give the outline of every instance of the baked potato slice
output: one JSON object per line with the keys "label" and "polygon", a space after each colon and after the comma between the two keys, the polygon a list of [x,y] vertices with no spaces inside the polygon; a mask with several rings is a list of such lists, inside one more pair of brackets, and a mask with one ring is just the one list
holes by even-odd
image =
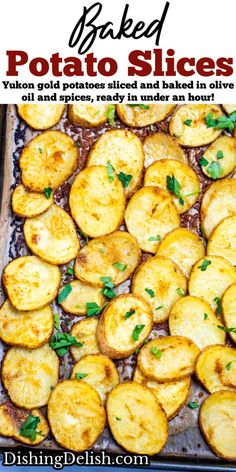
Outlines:
{"label": "baked potato slice", "polygon": [[19,216],[27,218],[34,217],[44,212],[52,205],[53,201],[53,194],[50,195],[49,198],[46,198],[45,194],[41,194],[36,192],[32,192],[27,189],[22,185],[18,185],[14,190],[12,194],[12,208],[15,214],[19,215]]}
{"label": "baked potato slice", "polygon": [[115,286],[123,282],[129,278],[137,266],[141,258],[141,251],[137,242],[136,238],[127,232],[123,231],[118,231],[109,235],[92,240],[87,243],[79,253],[76,260],[74,271],[77,278],[87,283],[98,286],[103,287],[103,281],[100,277],[111,277],[113,285]]}
{"label": "baked potato slice", "polygon": [[149,166],[145,173],[144,182],[144,187],[149,186],[160,187],[165,190],[169,190],[175,205],[179,214],[181,214],[189,210],[196,202],[199,196],[200,190],[200,184],[199,179],[195,171],[191,167],[180,161],[172,159],[160,159]]}
{"label": "baked potato slice", "polygon": [[143,374],[138,366],[137,366],[134,372],[133,381],[138,383],[151,389],[157,398],[157,399],[166,413],[168,420],[172,419],[172,418],[178,414],[185,404],[188,398],[190,392],[191,382],[191,377],[187,377],[183,379],[170,382],[160,383],[156,381],[150,379]]}
{"label": "baked potato slice", "polygon": [[205,251],[203,243],[199,236],[188,229],[184,228],[177,228],[167,234],[158,245],[157,255],[164,256],[170,258],[182,271],[186,277],[189,277],[191,271],[194,264],[200,259],[204,257]]}
{"label": "baked potato slice", "polygon": [[139,266],[132,279],[132,292],[145,298],[152,310],[154,322],[159,323],[166,320],[168,317],[173,303],[181,297],[185,295],[187,288],[187,282],[185,277],[177,265],[174,264],[171,259],[163,256],[156,256],[146,260]]}
{"label": "baked potato slice", "polygon": [[1,378],[11,400],[14,404],[25,409],[29,409],[41,407],[47,404],[52,388],[57,384],[59,377],[59,359],[55,352],[47,344],[34,350],[30,350],[19,347],[13,347],[9,349],[5,355],[2,363]]}
{"label": "baked potato slice", "polygon": [[71,289],[72,289],[68,295],[60,304],[65,312],[74,315],[86,315],[87,311],[86,303],[94,303],[98,305],[98,307],[102,307],[104,303],[105,299],[103,296],[99,287],[92,286],[78,280],[74,280],[70,283]]}
{"label": "baked potato slice", "polygon": [[32,349],[40,347],[48,342],[53,332],[54,326],[54,320],[52,310],[49,305],[37,310],[27,312],[19,311],[13,306],[9,300],[6,300],[0,309],[0,339],[7,344],[20,346]]}
{"label": "baked potato slice", "polygon": [[118,178],[122,181],[126,195],[131,195],[137,188],[141,180],[144,160],[144,153],[141,140],[135,134],[128,130],[116,129],[104,133],[101,135],[92,148],[87,160],[87,166],[100,165],[106,166],[109,161],[118,175]]}
{"label": "baked potato slice", "polygon": [[120,104],[116,106],[116,110],[119,117],[126,125],[133,127],[143,127],[163,120],[172,113],[176,106],[176,105],[159,104],[137,105]]}
{"label": "baked potato slice", "polygon": [[236,139],[232,137],[226,136],[221,136],[212,143],[204,153],[201,159],[201,168],[203,172],[206,176],[211,178],[215,180],[223,178],[231,173],[234,169],[236,165]]}
{"label": "baked potato slice", "polygon": [[27,245],[35,255],[52,264],[57,265],[65,264],[75,258],[78,252],[80,247],[75,225],[69,214],[57,205],[53,204],[47,211],[40,215],[33,218],[26,219],[24,226],[24,234]]}
{"label": "baked potato slice", "polygon": [[72,174],[76,167],[79,154],[78,153],[78,149],[74,141],[66,134],[60,131],[45,131],[34,138],[25,146],[21,154],[19,163],[22,174],[22,178],[23,184],[33,192],[43,192],[45,189],[50,188],[55,189],[65,182]]}
{"label": "baked potato slice", "polygon": [[207,249],[207,255],[214,255],[221,256],[228,260],[232,265],[236,266],[236,216],[232,216],[224,219],[216,226],[212,232],[208,242]]}
{"label": "baked potato slice", "polygon": [[208,303],[214,311],[217,309],[218,303],[226,289],[236,281],[236,271],[235,267],[222,257],[218,256],[206,256],[206,259],[200,259],[194,266],[190,275],[188,289],[190,295],[198,297]]}
{"label": "baked potato slice", "polygon": [[105,402],[107,395],[119,382],[119,377],[118,372],[112,360],[102,354],[86,355],[80,360],[76,364],[73,369],[71,377],[73,379],[82,380],[92,386],[99,394],[103,402]]}
{"label": "baked potato slice", "polygon": [[110,302],[103,312],[98,322],[97,337],[98,346],[102,353],[114,359],[121,359],[127,357],[140,347],[151,332],[153,321],[152,313],[148,304],[141,296],[130,293],[120,295]]}
{"label": "baked potato slice", "polygon": [[158,187],[150,186],[138,190],[130,199],[126,208],[125,215],[125,221],[128,231],[137,238],[138,243],[143,251],[155,254],[157,250],[159,242],[167,233],[180,225],[180,220],[179,215],[169,193],[169,192]]}
{"label": "baked potato slice", "polygon": [[201,221],[204,233],[208,240],[214,228],[224,219],[230,216],[236,216],[236,179],[225,179],[221,180],[214,183],[208,188],[203,197],[201,205]]}
{"label": "baked potato slice", "polygon": [[63,448],[79,452],[89,449],[96,441],[104,429],[106,421],[106,413],[99,395],[89,384],[82,381],[74,380],[65,380],[57,385],[53,391],[49,400],[48,407],[48,419],[53,434],[56,440]]}
{"label": "baked potato slice", "polygon": [[112,167],[98,166],[92,166],[84,169],[77,175],[70,190],[69,203],[72,216],[82,232],[92,238],[96,238],[111,233],[119,228],[123,219],[125,208],[125,195],[123,186]]}
{"label": "baked potato slice", "polygon": [[159,453],[166,442],[168,437],[168,425],[166,415],[164,411],[151,390],[135,382],[124,382],[117,386],[109,393],[106,406],[109,426],[114,437],[118,444],[131,453],[153,455]]}
{"label": "baked potato slice", "polygon": [[224,104],[222,105],[227,114],[230,114],[234,112],[235,110],[236,112],[236,104]]}
{"label": "baked potato slice", "polygon": [[137,364],[143,374],[149,378],[161,382],[169,382],[182,379],[188,377],[193,374],[195,365],[196,358],[199,353],[199,349],[193,341],[188,338],[180,336],[165,336],[153,340],[143,346],[138,355],[138,362]]}
{"label": "baked potato slice", "polygon": [[45,130],[53,126],[58,123],[58,122],[62,116],[65,109],[65,104],[18,104],[17,109],[18,113],[23,120],[32,128],[38,130]]}
{"label": "baked potato slice", "polygon": [[202,350],[202,351],[197,358],[196,363],[195,372],[198,379],[210,393],[221,390],[234,389],[236,392],[236,351],[234,348],[227,346],[213,345],[215,346],[209,346]]}
{"label": "baked potato slice", "polygon": [[201,407],[199,415],[199,425],[202,433],[209,446],[217,456],[229,461],[236,461],[236,443],[235,439],[236,435],[236,426],[235,422],[236,412],[236,392],[226,391],[218,391],[206,398]]}
{"label": "baked potato slice", "polygon": [[169,135],[162,132],[158,132],[149,135],[145,137],[143,144],[144,154],[144,167],[146,168],[156,161],[160,159],[174,159],[182,162],[188,165],[188,161],[184,151],[175,139]]}
{"label": "baked potato slice", "polygon": [[61,273],[58,267],[48,263],[35,256],[22,256],[10,262],[5,268],[3,274],[3,284],[13,306],[20,311],[36,310],[50,303],[55,297],[59,289],[61,278]]}
{"label": "baked potato slice", "polygon": [[[49,428],[48,423],[41,411],[39,409],[35,409],[28,411],[24,409],[20,409],[13,405],[10,401],[6,401],[0,405],[0,435],[6,437],[11,437],[17,441],[27,445],[31,446],[39,444],[46,439],[49,432]],[[30,436],[26,436],[29,431],[30,423],[30,419],[35,420],[39,423],[35,429],[36,435],[34,440],[34,433]],[[29,426],[27,429],[27,424]]]}
{"label": "baked potato slice", "polygon": [[73,325],[70,334],[83,344],[81,347],[71,346],[70,349],[71,354],[75,362],[79,361],[82,357],[94,354],[99,354],[100,352],[97,342],[96,334],[98,323],[98,319],[93,317],[91,318],[83,319]]}
{"label": "baked potato slice", "polygon": [[171,309],[169,320],[169,330],[171,335],[183,336],[189,338],[201,349],[209,345],[220,344],[224,345],[226,340],[226,335],[224,331],[219,329],[218,326],[223,326],[218,320],[214,312],[208,304],[199,298],[191,296],[187,296],[176,301]]}
{"label": "baked potato slice", "polygon": [[78,125],[82,127],[95,127],[100,126],[106,123],[108,119],[108,110],[110,105],[102,105],[80,104],[69,105],[69,114],[68,112],[69,119],[72,123]]}
{"label": "baked potato slice", "polygon": [[222,299],[222,300],[223,322],[228,330],[228,332],[233,341],[236,343],[236,285],[234,282],[224,293]]}
{"label": "baked potato slice", "polygon": [[205,145],[210,143],[216,139],[221,134],[222,130],[214,127],[207,127],[206,121],[206,117],[211,114],[213,119],[216,119],[223,115],[220,106],[213,104],[187,104],[179,107],[175,112],[171,118],[169,130],[171,135],[176,137],[177,140],[180,145],[191,147],[196,147]]}

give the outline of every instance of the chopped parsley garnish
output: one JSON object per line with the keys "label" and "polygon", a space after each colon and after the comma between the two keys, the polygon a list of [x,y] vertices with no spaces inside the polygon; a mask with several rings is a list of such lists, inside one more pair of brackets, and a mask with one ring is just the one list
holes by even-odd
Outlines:
{"label": "chopped parsley garnish", "polygon": [[202,271],[206,271],[208,266],[211,264],[211,261],[210,261],[206,259],[204,259],[201,265],[197,267]]}
{"label": "chopped parsley garnish", "polygon": [[216,313],[218,314],[222,314],[222,306],[221,299],[219,297],[215,297],[214,299],[214,303],[215,302],[217,306],[216,309]]}
{"label": "chopped parsley garnish", "polygon": [[114,264],[113,262],[113,266],[118,270],[121,271],[125,271],[127,267],[127,264],[124,264],[119,262],[115,262]]}
{"label": "chopped parsley garnish", "polygon": [[207,168],[207,172],[210,177],[215,180],[219,178],[223,175],[223,170],[219,162],[215,161],[212,161]]}
{"label": "chopped parsley garnish", "polygon": [[116,417],[117,422],[118,421],[121,421],[121,418],[120,417]]}
{"label": "chopped parsley garnish", "polygon": [[199,161],[199,164],[204,167],[206,167],[209,163],[205,157],[203,156],[202,156]]}
{"label": "chopped parsley garnish", "polygon": [[109,125],[114,126],[115,126],[115,120],[114,122],[115,116],[115,105],[109,105],[107,111],[106,115],[108,119]]}
{"label": "chopped parsley garnish", "polygon": [[74,275],[74,268],[73,267],[69,267],[66,272],[66,273],[70,275]]}
{"label": "chopped parsley garnish", "polygon": [[222,151],[221,150],[217,151],[217,155],[216,153],[217,159],[222,159],[224,156]]}
{"label": "chopped parsley garnish", "polygon": [[184,290],[181,288],[177,288],[176,291],[180,296],[185,296],[186,294],[185,290]]}
{"label": "chopped parsley garnish", "polygon": [[68,296],[71,293],[72,289],[72,285],[70,284],[68,284],[64,286],[60,292],[58,296],[58,303],[61,304]]}
{"label": "chopped parsley garnish", "polygon": [[86,305],[86,314],[89,318],[90,317],[100,314],[106,304],[100,307],[96,302],[87,302]]}
{"label": "chopped parsley garnish", "polygon": [[155,129],[155,127],[152,123],[150,126],[150,131],[154,131]]}
{"label": "chopped parsley garnish", "polygon": [[159,305],[159,306],[155,308],[155,310],[159,310],[163,308],[164,307],[163,303],[162,305]]}
{"label": "chopped parsley garnish", "polygon": [[129,174],[125,174],[124,172],[120,172],[118,175],[118,178],[121,182],[124,188],[127,188],[129,184],[133,177],[133,176]]}
{"label": "chopped parsley garnish", "polygon": [[43,151],[41,147],[38,147],[39,154],[40,153],[44,152]]}
{"label": "chopped parsley garnish", "polygon": [[50,199],[52,192],[52,188],[50,187],[46,187],[45,189],[44,187],[44,192],[46,199]]}
{"label": "chopped parsley garnish", "polygon": [[204,313],[204,320],[207,320],[209,318],[207,313]]}
{"label": "chopped parsley garnish", "polygon": [[58,313],[54,313],[54,325],[57,330],[59,330],[60,326],[60,315]]}
{"label": "chopped parsley garnish", "polygon": [[81,347],[84,345],[80,342],[73,336],[67,333],[61,333],[57,332],[59,333],[55,333],[51,340],[49,344],[52,349],[56,351],[57,354],[61,357],[67,352],[68,352],[70,346],[74,346]]}
{"label": "chopped parsley garnish", "polygon": [[153,236],[149,237],[148,241],[160,241],[161,240],[161,236],[159,235],[155,235],[157,236]]}
{"label": "chopped parsley garnish", "polygon": [[162,353],[159,349],[154,346],[152,346],[151,349],[151,353],[159,360],[161,359]]}
{"label": "chopped parsley garnish", "polygon": [[166,182],[167,188],[168,190],[179,198],[179,203],[182,205],[184,205],[184,201],[183,197],[181,193],[181,185],[172,173],[172,177],[168,175],[166,178]]}
{"label": "chopped parsley garnish", "polygon": [[80,380],[88,376],[88,374],[86,373],[76,373],[75,376],[76,379]]}
{"label": "chopped parsley garnish", "polygon": [[107,173],[109,182],[113,182],[114,180],[115,170],[111,163],[109,162],[111,161],[107,161]]}
{"label": "chopped parsley garnish", "polygon": [[80,235],[81,235],[81,237],[85,239],[86,243],[88,243],[89,239],[89,237],[80,229],[78,230]]}
{"label": "chopped parsley garnish", "polygon": [[41,433],[43,432],[38,432],[36,431],[37,427],[40,422],[40,418],[32,415],[33,414],[30,414],[22,425],[19,432],[21,436],[29,438],[31,441],[35,441],[36,439],[36,435],[44,436],[45,435]]}
{"label": "chopped parsley garnish", "polygon": [[218,325],[217,326],[218,328],[226,332],[231,332],[236,333],[236,329],[235,327],[231,327],[229,328],[224,326]]}
{"label": "chopped parsley garnish", "polygon": [[55,387],[51,385],[50,387],[50,391],[53,391]]}
{"label": "chopped parsley garnish", "polygon": [[147,105],[143,104],[129,104],[130,107],[140,107],[142,109],[147,110],[151,108]]}
{"label": "chopped parsley garnish", "polygon": [[188,119],[184,121],[184,124],[187,126],[191,126],[192,122],[192,120],[190,119]]}
{"label": "chopped parsley garnish", "polygon": [[138,324],[140,325],[136,325],[132,333],[132,337],[134,341],[138,341],[140,333],[141,333],[145,326],[146,325]]}
{"label": "chopped parsley garnish", "polygon": [[152,299],[153,298],[155,297],[155,293],[152,289],[148,288],[145,288],[145,290],[149,295]]}
{"label": "chopped parsley garnish", "polygon": [[231,365],[233,361],[232,361],[228,363],[227,363],[225,367],[227,371],[230,371],[231,367]]}
{"label": "chopped parsley garnish", "polygon": [[104,286],[102,290],[101,289],[101,293],[105,296],[110,299],[114,298],[116,295],[115,291],[113,290],[114,286],[114,284],[112,281],[112,277],[100,277],[100,280],[103,282]]}
{"label": "chopped parsley garnish", "polygon": [[137,354],[139,353],[140,349],[141,348],[138,348],[134,350],[134,353]]}
{"label": "chopped parsley garnish", "polygon": [[199,408],[199,404],[197,402],[193,401],[194,402],[190,402],[186,405],[191,409],[195,409]]}
{"label": "chopped parsley garnish", "polygon": [[126,312],[124,317],[125,319],[126,320],[135,314],[135,310],[131,310],[127,312]]}
{"label": "chopped parsley garnish", "polygon": [[106,253],[106,252],[105,248],[99,248],[99,250],[101,253],[105,255]]}
{"label": "chopped parsley garnish", "polygon": [[235,111],[228,116],[223,115],[215,119],[213,113],[209,113],[206,117],[206,124],[208,128],[210,127],[214,127],[217,129],[228,129],[230,133],[234,128],[236,120],[236,111]]}

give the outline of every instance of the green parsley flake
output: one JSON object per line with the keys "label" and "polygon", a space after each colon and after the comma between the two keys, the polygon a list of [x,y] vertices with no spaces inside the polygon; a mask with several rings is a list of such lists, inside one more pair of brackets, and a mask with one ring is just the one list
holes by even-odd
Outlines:
{"label": "green parsley flake", "polygon": [[215,302],[217,307],[216,308],[216,313],[218,314],[222,314],[222,306],[221,299],[219,297],[215,297],[214,299],[214,303]]}
{"label": "green parsley flake", "polygon": [[76,373],[75,376],[76,379],[79,380],[80,380],[88,376],[88,374],[86,373]]}
{"label": "green parsley flake", "polygon": [[224,156],[222,151],[221,150],[217,151],[217,155],[216,153],[217,159],[222,159]]}
{"label": "green parsley flake", "polygon": [[117,422],[118,421],[121,421],[121,418],[120,417],[116,417]]}
{"label": "green parsley flake", "polygon": [[184,290],[181,288],[177,288],[176,291],[180,296],[185,296],[186,294],[185,290]]}
{"label": "green parsley flake", "polygon": [[73,267],[69,267],[66,272],[66,273],[70,275],[74,275],[74,268]]}
{"label": "green parsley flake", "polygon": [[101,253],[105,255],[106,253],[106,252],[105,248],[99,248],[99,250]]}
{"label": "green parsley flake", "polygon": [[163,303],[162,305],[159,305],[159,306],[155,308],[155,310],[159,310],[163,308],[164,307]]}
{"label": "green parsley flake", "polygon": [[115,291],[113,290],[114,286],[114,284],[112,281],[112,277],[100,277],[100,279],[103,283],[104,284],[104,288],[101,291],[101,293],[105,296],[110,299],[114,298],[116,295]]}
{"label": "green parsley flake", "polygon": [[122,271],[122,272],[126,270],[127,266],[127,264],[124,264],[119,262],[115,262],[114,264],[113,262],[113,265],[117,270]]}
{"label": "green parsley flake", "polygon": [[133,177],[133,176],[129,174],[125,174],[124,172],[120,172],[118,175],[118,178],[121,182],[124,188],[127,188],[129,184]]}
{"label": "green parsley flake", "polygon": [[194,401],[187,404],[187,406],[191,409],[195,409],[199,408],[199,404],[196,402]]}
{"label": "green parsley flake", "polygon": [[54,334],[49,343],[50,347],[61,357],[68,352],[70,346],[74,346],[81,347],[84,345],[82,343],[78,341],[75,337],[67,333],[59,333],[59,332]]}
{"label": "green parsley flake", "polygon": [[181,185],[172,173],[172,177],[168,175],[166,178],[166,182],[167,188],[170,192],[177,196],[181,205],[184,205],[184,200],[181,191]]}
{"label": "green parsley flake", "polygon": [[212,161],[208,166],[206,169],[208,174],[211,178],[215,180],[219,178],[223,175],[223,170],[219,162],[215,161]]}
{"label": "green parsley flake", "polygon": [[145,290],[149,295],[152,299],[153,298],[155,297],[155,293],[152,289],[148,288],[145,288]]}
{"label": "green parsley flake", "polygon": [[72,285],[70,284],[68,284],[64,286],[60,292],[58,296],[58,303],[61,304],[68,296],[71,293],[72,289]]}
{"label": "green parsley flake", "polygon": [[152,346],[151,349],[151,353],[159,360],[161,359],[162,353],[161,351],[154,346]]}
{"label": "green parsley flake", "polygon": [[115,105],[109,105],[107,111],[106,115],[108,119],[109,125],[111,126],[115,126],[115,120],[114,122],[115,116]]}
{"label": "green parsley flake", "polygon": [[234,327],[229,327],[229,328],[224,326],[218,325],[217,326],[218,328],[226,332],[231,332],[236,333],[236,328]]}
{"label": "green parsley flake", "polygon": [[107,161],[107,173],[109,182],[113,182],[114,180],[115,170],[111,163],[109,162],[111,161]]}
{"label": "green parsley flake", "polygon": [[52,188],[50,187],[46,187],[45,189],[44,187],[44,192],[46,199],[50,199],[52,192]]}
{"label": "green parsley flake", "polygon": [[235,125],[236,119],[236,111],[235,111],[228,116],[223,115],[215,119],[213,113],[208,114],[206,117],[206,124],[208,128],[210,127],[214,127],[217,129],[228,129],[230,133],[232,131],[233,131]]}
{"label": "green parsley flake", "polygon": [[159,235],[155,235],[157,236],[153,236],[149,237],[148,241],[160,241],[161,240],[161,236]]}
{"label": "green parsley flake", "polygon": [[60,326],[60,315],[58,313],[54,313],[54,325],[57,330],[59,330]]}
{"label": "green parsley flake", "polygon": [[210,261],[206,259],[204,259],[200,267],[199,265],[198,268],[202,271],[206,271],[208,266],[211,264],[211,261]]}
{"label": "green parsley flake", "polygon": [[147,105],[143,104],[129,104],[130,107],[139,107],[144,110],[147,110],[151,108]]}
{"label": "green parsley flake", "polygon": [[199,164],[204,167],[206,167],[209,163],[205,157],[203,156],[202,156],[199,161]]}
{"label": "green parsley flake", "polygon": [[231,365],[233,361],[232,361],[228,363],[227,363],[225,367],[227,371],[230,371],[231,367]]}
{"label": "green parsley flake", "polygon": [[86,305],[86,314],[89,318],[90,317],[100,314],[104,307],[104,304],[101,308],[96,302],[87,302]]}
{"label": "green parsley flake", "polygon": [[184,121],[184,124],[187,126],[191,126],[192,122],[192,120],[190,119],[188,119]]}
{"label": "green parsley flake", "polygon": [[204,320],[207,320],[209,317],[207,313],[204,313]]}
{"label": "green parsley flake", "polygon": [[138,324],[140,325],[136,325],[132,333],[132,337],[134,341],[138,341],[140,333],[141,333],[145,326],[145,325]]}
{"label": "green parsley flake", "polygon": [[135,310],[131,310],[127,312],[126,312],[124,317],[125,319],[126,320],[135,314]]}
{"label": "green parsley flake", "polygon": [[41,147],[38,147],[39,154],[40,153],[44,152],[43,151]]}
{"label": "green parsley flake", "polygon": [[36,435],[44,436],[41,432],[37,432],[37,427],[40,422],[40,418],[30,414],[22,425],[20,429],[19,433],[21,436],[29,438],[32,442],[36,440]]}

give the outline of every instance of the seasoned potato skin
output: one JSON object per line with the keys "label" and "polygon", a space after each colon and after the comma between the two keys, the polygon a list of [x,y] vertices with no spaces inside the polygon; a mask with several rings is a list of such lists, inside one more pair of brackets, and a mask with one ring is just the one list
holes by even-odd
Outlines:
{"label": "seasoned potato skin", "polygon": [[100,354],[100,351],[97,343],[96,334],[98,323],[98,318],[94,317],[90,318],[86,318],[74,324],[72,327],[70,334],[83,343],[82,347],[71,346],[70,350],[72,357],[75,362],[79,361],[81,358],[87,355]]}
{"label": "seasoned potato skin", "polygon": [[14,212],[19,216],[26,218],[35,217],[47,210],[51,206],[53,202],[53,193],[48,200],[45,195],[36,192],[32,192],[28,190],[22,185],[18,185],[14,190],[12,194],[12,208]]}
{"label": "seasoned potato skin", "polygon": [[100,105],[78,104],[69,105],[69,111],[68,115],[71,122],[82,127],[87,127],[100,126],[106,123],[108,119],[107,116],[109,105]]}
{"label": "seasoned potato skin", "polygon": [[117,105],[116,110],[119,117],[126,125],[133,127],[143,127],[163,120],[172,113],[175,108],[175,105],[150,104],[148,109],[145,110],[138,106],[134,107],[127,105]]}
{"label": "seasoned potato skin", "polygon": [[214,228],[208,241],[207,248],[207,255],[212,255],[221,256],[228,260],[231,264],[235,266],[236,264],[236,215],[224,219]]}
{"label": "seasoned potato skin", "polygon": [[65,105],[63,104],[21,104],[17,105],[17,109],[18,113],[23,120],[30,126],[34,129],[39,130],[45,130],[55,125],[60,119],[63,114],[65,109]]}
{"label": "seasoned potato skin", "polygon": [[[236,391],[236,371],[235,367],[236,363],[236,352],[234,348],[228,346],[216,345],[205,347],[196,359],[195,374],[199,380],[210,393],[221,390],[232,390]],[[231,362],[233,362],[229,370],[226,369],[226,365]]]}

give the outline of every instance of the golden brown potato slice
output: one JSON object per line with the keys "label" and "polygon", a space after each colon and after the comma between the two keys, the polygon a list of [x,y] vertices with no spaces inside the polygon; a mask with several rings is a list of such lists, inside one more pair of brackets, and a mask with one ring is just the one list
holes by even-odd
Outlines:
{"label": "golden brown potato slice", "polygon": [[72,290],[70,292],[66,298],[60,303],[64,311],[73,315],[85,315],[87,312],[87,308],[86,303],[94,303],[98,305],[98,308],[102,306],[105,300],[103,296],[99,287],[94,287],[78,280],[73,280],[70,284]]}
{"label": "golden brown potato slice", "polygon": [[51,395],[48,405],[48,419],[53,434],[57,442],[66,449],[72,450],[77,452],[81,452],[91,447],[96,441],[104,429],[106,420],[106,413],[99,395],[89,384],[82,381],[74,380],[65,380],[57,385]]}
{"label": "golden brown potato slice", "polygon": [[231,173],[234,169],[236,165],[236,139],[228,136],[221,136],[214,141],[208,148],[204,153],[202,157],[200,162],[203,173],[214,180],[222,178],[226,176]]}
{"label": "golden brown potato slice", "polygon": [[232,461],[236,461],[236,443],[235,439],[236,435],[236,426],[235,422],[236,412],[236,392],[226,391],[220,391],[214,393],[205,399],[201,407],[199,417],[199,426],[209,446],[216,455],[226,460]]}
{"label": "golden brown potato slice", "polygon": [[158,132],[147,136],[144,140],[143,144],[145,160],[144,158],[144,163],[145,169],[154,162],[160,159],[174,159],[182,162],[188,164],[188,161],[184,151],[175,139],[169,135],[162,132]]}
{"label": "golden brown potato slice", "polygon": [[57,124],[61,117],[65,109],[65,104],[21,104],[17,105],[17,109],[20,116],[28,125],[35,129],[40,130],[44,130],[50,128],[56,124]]}
{"label": "golden brown potato slice", "polygon": [[224,219],[217,225],[211,234],[207,247],[207,255],[218,255],[223,257],[229,261],[232,265],[236,266],[236,216],[232,216]]}
{"label": "golden brown potato slice", "polygon": [[169,190],[175,205],[179,213],[182,214],[191,208],[197,200],[200,192],[200,184],[198,176],[193,169],[184,163],[173,159],[159,159],[146,169],[144,180],[144,186],[151,186],[160,187],[165,190]]}
{"label": "golden brown potato slice", "polygon": [[108,421],[112,434],[117,442],[124,448],[130,452],[135,453],[153,455],[159,453],[166,442],[168,437],[168,427],[166,415],[164,411],[151,390],[135,382],[124,382],[117,386],[109,393],[106,406],[107,408]]}
{"label": "golden brown potato slice", "polygon": [[206,256],[206,258],[198,261],[193,268],[190,276],[188,289],[190,295],[200,298],[209,304],[215,310],[217,309],[218,303],[224,292],[232,283],[236,282],[236,271],[235,267],[222,257],[218,256]]}
{"label": "golden brown potato slice", "polygon": [[106,166],[108,161],[110,162],[123,184],[126,195],[131,195],[137,188],[140,182],[142,176],[144,157],[142,142],[135,134],[127,130],[117,129],[103,133],[92,148],[87,160],[87,166],[100,165]]}
{"label": "golden brown potato slice", "polygon": [[187,287],[186,279],[179,267],[172,262],[172,260],[163,256],[155,256],[144,261],[137,269],[132,280],[132,292],[136,294],[140,295],[146,299],[150,305],[152,310],[154,321],[158,323],[164,321],[168,318],[171,307],[176,300],[185,295]]}
{"label": "golden brown potato slice", "polygon": [[227,114],[230,114],[234,112],[235,110],[236,112],[236,104],[224,104],[222,105]]}
{"label": "golden brown potato slice", "polygon": [[222,299],[222,305],[223,317],[224,323],[227,329],[230,336],[235,343],[236,341],[236,285],[234,282],[224,293]]}
{"label": "golden brown potato slice", "polygon": [[206,347],[199,355],[196,362],[196,375],[205,388],[211,393],[220,390],[229,389],[231,388],[236,389],[236,351],[233,347],[225,346],[215,345]]}
{"label": "golden brown potato slice", "polygon": [[40,257],[47,262],[57,265],[61,264],[65,264],[75,258],[80,247],[75,225],[68,213],[58,206],[53,204],[48,210],[41,215],[26,220],[24,226],[24,234],[26,242],[29,247],[34,254]]}
{"label": "golden brown potato slice", "polygon": [[151,389],[152,390],[166,413],[168,420],[172,419],[172,418],[178,414],[185,404],[188,398],[190,391],[191,381],[191,377],[187,377],[183,379],[170,382],[160,383],[156,381],[150,379],[143,374],[138,366],[137,366],[135,370],[133,380],[138,383]]}
{"label": "golden brown potato slice", "polygon": [[28,190],[22,185],[18,185],[14,190],[12,194],[12,206],[14,213],[22,217],[33,217],[38,215],[44,212],[52,205],[53,201],[53,193],[50,194],[49,198],[46,198],[45,194],[41,194],[36,192],[32,192]]}
{"label": "golden brown potato slice", "polygon": [[134,127],[143,127],[163,120],[172,113],[176,106],[176,105],[157,104],[141,105],[135,105],[137,106],[129,105],[125,105],[121,104],[116,106],[117,113],[119,117],[126,125]]}
{"label": "golden brown potato slice", "polygon": [[148,304],[141,296],[129,293],[120,295],[110,302],[103,312],[99,320],[97,331],[97,341],[101,352],[110,357],[115,359],[119,359],[127,357],[140,347],[151,332],[153,321],[152,313]]}
{"label": "golden brown potato slice", "polygon": [[22,346],[30,349],[40,347],[48,342],[53,332],[54,326],[54,320],[52,310],[49,305],[37,310],[35,310],[28,312],[19,311],[11,304],[9,300],[6,300],[0,309],[0,337],[2,341],[8,344]]}
{"label": "golden brown potato slice", "polygon": [[194,147],[201,146],[211,143],[213,141],[221,134],[222,130],[214,127],[207,127],[206,121],[206,117],[211,114],[213,119],[216,119],[220,116],[222,116],[222,110],[217,104],[187,104],[178,108],[173,115],[170,122],[170,134],[178,139],[178,143],[184,146]]}
{"label": "golden brown potato slice", "polygon": [[199,349],[193,341],[185,337],[179,336],[165,336],[153,340],[143,346],[138,356],[138,366],[143,374],[151,379],[156,380],[159,382],[169,382],[187,377],[193,373],[197,356],[199,353]]}
{"label": "golden brown potato slice", "polygon": [[201,207],[201,221],[205,236],[208,240],[214,228],[224,219],[230,216],[236,215],[236,179],[225,179],[221,180],[214,183],[208,188],[203,197]]}
{"label": "golden brown potato slice", "polygon": [[[24,409],[20,409],[13,405],[11,402],[7,401],[7,402],[0,404],[0,436],[11,437],[15,439],[15,440],[27,445],[33,446],[38,444],[45,440],[49,432],[49,428],[48,423],[42,413],[39,409],[34,409],[30,411]],[[33,431],[31,436],[27,436],[32,425],[31,421],[38,422],[37,427],[34,429],[36,433],[35,439]]]}
{"label": "golden brown potato slice", "polygon": [[187,278],[189,275],[193,266],[200,258],[204,257],[205,252],[203,243],[201,239],[196,234],[189,230],[185,228],[177,228],[166,235],[160,243],[157,250],[157,255],[164,256],[170,258],[182,271]]}
{"label": "golden brown potato slice", "polygon": [[180,225],[180,220],[179,215],[169,193],[169,192],[158,187],[144,187],[136,192],[129,201],[125,213],[125,222],[128,230],[132,235],[136,237],[141,249],[146,252],[155,253],[157,250],[159,242],[167,233]]}
{"label": "golden brown potato slice", "polygon": [[77,362],[73,369],[71,377],[73,379],[82,380],[92,386],[99,394],[103,402],[105,402],[107,395],[119,382],[119,376],[116,368],[112,360],[105,356],[101,354],[96,355],[87,355]]}
{"label": "golden brown potato slice", "polygon": [[17,406],[28,409],[41,407],[47,404],[52,388],[58,383],[59,369],[59,360],[55,352],[47,344],[42,347],[32,350],[17,347],[13,347],[8,350],[3,360],[2,367],[2,381],[12,402]]}
{"label": "golden brown potato slice", "polygon": [[184,336],[191,339],[201,350],[208,345],[219,344],[225,344],[226,336],[225,332],[217,327],[220,326],[224,327],[218,320],[215,314],[209,305],[199,298],[191,296],[187,296],[174,303],[172,307],[169,319],[169,329],[171,335]]}
{"label": "golden brown potato slice", "polygon": [[78,149],[74,141],[65,133],[58,131],[47,131],[40,134],[30,141],[28,145],[23,150],[20,157],[20,166],[22,173],[22,180],[24,185],[34,192],[43,192],[45,189],[50,188],[54,189],[58,187],[68,179],[76,168],[78,156]]}
{"label": "golden brown potato slice", "polygon": [[90,284],[102,287],[103,283],[100,277],[111,277],[114,285],[115,286],[128,279],[139,263],[141,256],[141,252],[137,242],[136,238],[131,235],[127,232],[121,231],[117,231],[105,237],[98,238],[91,241],[86,245],[83,248],[78,254],[75,265],[75,276],[79,279]]}
{"label": "golden brown potato slice", "polygon": [[5,268],[3,274],[3,284],[13,306],[20,311],[35,310],[44,306],[51,302],[55,297],[59,289],[61,278],[61,274],[59,268],[46,262],[35,256],[22,256],[10,262]]}
{"label": "golden brown potato slice", "polygon": [[82,127],[94,127],[99,126],[105,124],[108,119],[108,110],[110,105],[101,105],[79,104],[74,104],[69,106],[69,120],[73,123],[78,125]]}
{"label": "golden brown potato slice", "polygon": [[93,317],[91,318],[84,319],[74,324],[72,327],[70,334],[83,344],[81,347],[71,346],[70,351],[75,362],[79,361],[83,357],[89,355],[95,354],[99,354],[100,352],[97,342],[96,334],[98,323],[98,319]]}
{"label": "golden brown potato slice", "polygon": [[92,166],[86,168],[77,175],[72,185],[69,200],[70,208],[72,216],[83,233],[93,238],[108,234],[118,229],[122,223],[125,207],[125,195],[123,186],[116,174],[109,166]]}

